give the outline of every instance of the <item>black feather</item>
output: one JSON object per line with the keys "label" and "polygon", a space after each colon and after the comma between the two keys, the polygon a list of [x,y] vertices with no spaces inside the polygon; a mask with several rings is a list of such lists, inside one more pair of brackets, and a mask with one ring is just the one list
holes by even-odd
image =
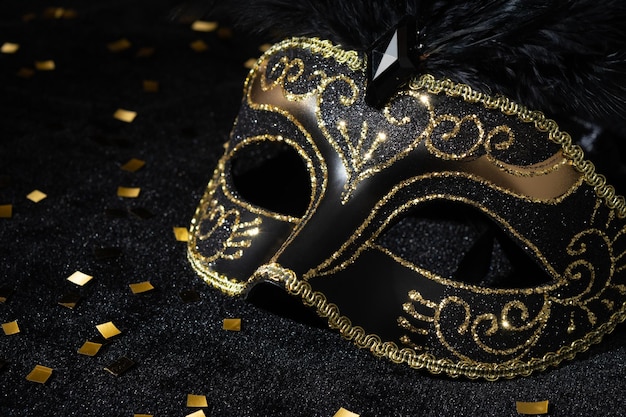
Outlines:
{"label": "black feather", "polygon": [[478,90],[493,94],[504,94],[529,107],[554,115],[562,114],[592,120],[606,126],[626,124],[626,0],[479,0],[470,2],[457,0],[411,0],[397,1],[355,0],[230,0],[215,7],[222,13],[227,13],[249,31],[271,36],[276,40],[294,36],[312,36],[328,39],[346,48],[364,51],[407,14],[416,16],[424,48],[421,53],[424,58],[421,71],[470,85]]}

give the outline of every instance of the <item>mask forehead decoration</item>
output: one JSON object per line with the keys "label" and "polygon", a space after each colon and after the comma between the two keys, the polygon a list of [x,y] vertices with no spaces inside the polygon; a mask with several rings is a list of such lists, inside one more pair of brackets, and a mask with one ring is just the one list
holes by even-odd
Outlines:
{"label": "mask forehead decoration", "polygon": [[527,375],[573,357],[598,341],[626,317],[626,206],[566,133],[540,112],[530,110],[502,96],[489,96],[448,80],[423,74],[396,91],[380,109],[366,103],[367,56],[315,38],[295,38],[273,45],[257,63],[246,80],[242,105],[225,150],[193,218],[187,256],[196,270],[210,284],[229,295],[251,296],[262,286],[276,287],[316,312],[347,339],[381,357],[435,373],[489,379]]}

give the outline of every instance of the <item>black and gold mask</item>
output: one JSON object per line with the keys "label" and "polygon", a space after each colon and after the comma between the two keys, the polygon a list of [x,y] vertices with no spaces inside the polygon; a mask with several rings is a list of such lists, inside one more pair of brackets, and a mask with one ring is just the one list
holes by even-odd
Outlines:
{"label": "black and gold mask", "polygon": [[229,295],[249,295],[262,286],[276,286],[311,308],[348,339],[378,356],[436,373],[493,379],[529,374],[570,358],[597,342],[626,317],[626,205],[555,122],[504,97],[483,95],[467,86],[425,75],[412,80],[378,109],[366,104],[367,68],[365,56],[318,39],[296,38],[274,45],[257,63],[246,81],[242,106],[228,143],[192,222],[188,256],[197,272],[209,283]]}

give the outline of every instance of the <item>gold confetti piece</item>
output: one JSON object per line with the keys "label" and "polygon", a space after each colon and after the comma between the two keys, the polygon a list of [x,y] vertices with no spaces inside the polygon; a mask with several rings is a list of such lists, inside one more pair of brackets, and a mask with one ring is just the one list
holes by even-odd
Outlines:
{"label": "gold confetti piece", "polygon": [[258,49],[262,52],[266,52],[272,45],[268,43],[266,43],[261,45],[260,45]]}
{"label": "gold confetti piece", "polygon": [[130,172],[135,172],[145,166],[145,161],[139,159],[133,158],[120,167],[122,170]]}
{"label": "gold confetti piece", "polygon": [[200,301],[200,296],[198,292],[193,290],[183,290],[185,291],[181,291],[179,295],[184,303],[188,303]]}
{"label": "gold confetti piece", "polygon": [[128,123],[132,123],[136,117],[138,112],[122,109],[121,108],[116,110],[113,116],[115,119]]}
{"label": "gold confetti piece", "polygon": [[62,306],[70,309],[74,309],[77,305],[78,303],[81,299],[80,295],[79,295],[75,293],[69,293],[64,295],[59,299],[58,304]]}
{"label": "gold confetti piece", "polygon": [[91,276],[79,271],[77,271],[67,278],[67,280],[79,286],[83,286],[93,279],[93,276]]}
{"label": "gold confetti piece", "polygon": [[192,42],[191,41],[190,46],[194,51],[199,52],[203,52],[209,49],[208,45],[202,40],[196,40]]}
{"label": "gold confetti piece", "polygon": [[188,228],[180,227],[174,227],[173,230],[175,237],[177,241],[188,241],[189,239],[189,233],[187,229]]}
{"label": "gold confetti piece", "polygon": [[38,383],[45,384],[52,374],[53,370],[52,368],[47,367],[40,365],[36,365],[34,369],[27,375],[26,379],[29,381]]}
{"label": "gold confetti piece", "polygon": [[134,417],[153,417],[153,415],[151,414],[134,414]]}
{"label": "gold confetti piece", "polygon": [[0,287],[0,303],[5,303],[8,299],[13,293],[13,288],[9,287]]}
{"label": "gold confetti piece", "polygon": [[35,203],[37,203],[41,201],[47,197],[47,195],[39,190],[34,190],[26,196],[27,198],[28,199]]}
{"label": "gold confetti piece", "polygon": [[132,284],[128,284],[133,294],[138,294],[150,291],[154,289],[153,285],[148,281],[137,283]]}
{"label": "gold confetti piece", "polygon": [[191,26],[192,30],[202,32],[210,32],[215,31],[218,27],[218,23],[213,21],[206,21],[196,20]]}
{"label": "gold confetti piece", "polygon": [[19,44],[7,42],[5,42],[0,48],[0,53],[11,54],[16,53],[19,49]]}
{"label": "gold confetti piece", "polygon": [[13,206],[11,204],[8,204],[4,205],[0,205],[0,218],[11,218],[12,216],[12,210]]}
{"label": "gold confetti piece", "polygon": [[547,414],[548,412],[549,400],[533,402],[526,402],[516,401],[516,409],[519,414],[530,415],[534,415]]}
{"label": "gold confetti piece", "polygon": [[359,417],[359,414],[354,413],[347,410],[342,407],[337,412],[333,417]]}
{"label": "gold confetti piece", "polygon": [[140,192],[141,189],[137,187],[127,187],[119,186],[117,190],[117,196],[125,198],[136,198],[139,196]]}
{"label": "gold confetti piece", "polygon": [[193,408],[200,407],[208,407],[208,405],[207,400],[205,395],[200,395],[188,394],[187,397],[187,407]]}
{"label": "gold confetti piece", "polygon": [[2,328],[6,336],[20,333],[20,330],[17,321],[13,321],[13,322],[4,323],[2,324]]}
{"label": "gold confetti piece", "polygon": [[103,369],[109,372],[115,376],[119,376],[127,371],[134,366],[135,362],[130,359],[123,356],[108,366]]}
{"label": "gold confetti piece", "polygon": [[59,19],[63,17],[65,13],[65,9],[60,7],[49,7],[44,10],[43,15],[44,19]]}
{"label": "gold confetti piece", "polygon": [[110,339],[110,338],[118,335],[122,333],[121,332],[113,323],[114,322],[105,322],[107,323],[103,323],[96,326],[97,329],[100,333],[105,339]]}
{"label": "gold confetti piece", "polygon": [[232,318],[230,319],[224,319],[223,322],[223,330],[234,331],[240,331],[241,329],[241,319],[239,318]]}
{"label": "gold confetti piece", "polygon": [[153,55],[155,51],[155,48],[151,47],[143,47],[139,49],[136,56],[139,57],[145,58],[149,57]]}
{"label": "gold confetti piece", "polygon": [[80,354],[88,356],[95,356],[99,351],[103,345],[99,343],[89,342],[91,341],[87,341],[76,351]]}
{"label": "gold confetti piece", "polygon": [[257,59],[253,58],[251,58],[244,62],[244,67],[248,69],[252,69],[255,65],[257,61]]}
{"label": "gold confetti piece", "polygon": [[159,91],[159,85],[158,81],[150,80],[144,80],[143,83],[143,91],[146,92],[154,93]]}
{"label": "gold confetti piece", "polygon": [[203,410],[199,410],[197,411],[187,415],[186,417],[206,417],[205,412],[204,414]]}
{"label": "gold confetti piece", "polygon": [[34,77],[35,72],[32,68],[21,67],[16,74],[18,77],[25,78],[31,78],[33,75]]}
{"label": "gold confetti piece", "polygon": [[39,70],[40,71],[50,71],[55,70],[56,66],[54,61],[52,60],[48,60],[44,61],[35,61],[35,69]]}
{"label": "gold confetti piece", "polygon": [[110,51],[115,53],[123,51],[128,49],[132,46],[131,42],[127,39],[123,38],[116,41],[107,44],[107,47]]}

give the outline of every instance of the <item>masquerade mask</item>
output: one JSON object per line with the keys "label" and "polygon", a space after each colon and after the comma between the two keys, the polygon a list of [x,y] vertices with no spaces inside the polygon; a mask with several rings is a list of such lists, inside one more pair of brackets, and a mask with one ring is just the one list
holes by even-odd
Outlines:
{"label": "masquerade mask", "polygon": [[505,98],[483,95],[464,85],[424,75],[395,92],[379,110],[364,101],[368,80],[366,57],[317,39],[295,38],[275,45],[259,60],[246,81],[242,106],[226,148],[192,221],[188,255],[193,266],[207,282],[229,295],[271,297],[261,288],[276,288],[313,310],[349,340],[379,356],[431,372],[491,379],[527,375],[570,358],[597,342],[626,317],[626,206],[564,131],[540,112],[529,110]]}

